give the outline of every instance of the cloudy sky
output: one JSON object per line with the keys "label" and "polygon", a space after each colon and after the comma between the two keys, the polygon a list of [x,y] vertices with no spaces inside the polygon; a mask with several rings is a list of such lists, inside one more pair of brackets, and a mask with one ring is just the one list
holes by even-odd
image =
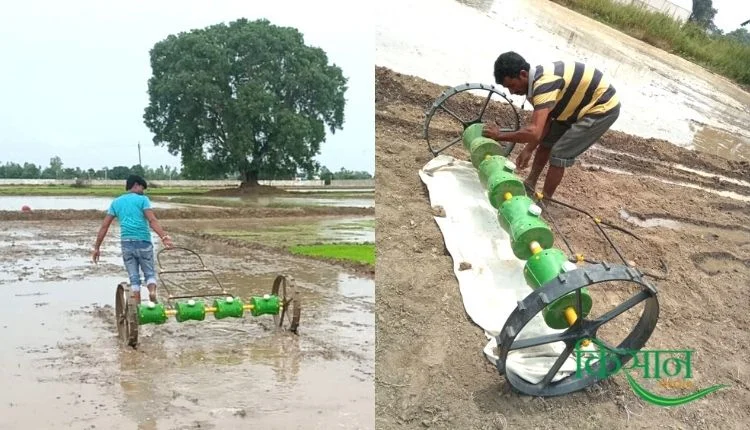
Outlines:
{"label": "cloudy sky", "polygon": [[143,165],[154,167],[161,165],[179,166],[179,159],[151,142],[153,135],[143,123],[144,108],[148,105],[147,82],[151,75],[149,51],[155,43],[172,34],[244,17],[249,19],[268,18],[273,24],[296,27],[303,33],[306,44],[321,47],[349,79],[344,129],[328,136],[317,159],[332,171],[340,168],[374,172],[374,25],[368,3],[343,0],[302,1],[158,0],[103,1],[89,0],[13,0],[6,2],[0,15],[0,50],[3,54],[0,69],[0,161],[31,162],[47,166],[51,157],[59,155],[66,167],[97,168],[137,164],[139,141]]}

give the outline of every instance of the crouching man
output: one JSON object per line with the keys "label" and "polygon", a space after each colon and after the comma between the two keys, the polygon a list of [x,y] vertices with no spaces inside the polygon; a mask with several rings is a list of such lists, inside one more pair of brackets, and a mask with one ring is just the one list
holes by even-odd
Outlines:
{"label": "crouching man", "polygon": [[594,144],[617,121],[621,105],[616,91],[605,74],[592,66],[579,62],[558,61],[540,65],[532,69],[527,61],[516,52],[506,52],[499,56],[494,65],[494,76],[497,83],[505,87],[513,94],[526,96],[533,106],[533,112],[530,124],[516,132],[501,132],[495,124],[485,124],[483,135],[498,141],[504,141],[526,144],[518,156],[516,164],[518,169],[525,169],[533,154],[534,158],[531,170],[524,183],[528,191],[533,193],[542,170],[549,162],[549,167],[543,187],[543,195],[551,198],[563,178],[565,169],[573,165],[577,157]]}

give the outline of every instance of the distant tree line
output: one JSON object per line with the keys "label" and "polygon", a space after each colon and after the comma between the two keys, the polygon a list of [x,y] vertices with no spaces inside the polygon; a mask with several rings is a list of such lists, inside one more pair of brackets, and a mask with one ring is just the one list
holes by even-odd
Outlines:
{"label": "distant tree line", "polygon": [[[167,166],[160,166],[156,168],[142,165],[105,167],[98,169],[82,169],[78,167],[65,167],[59,155],[51,158],[47,167],[28,162],[22,163],[8,162],[0,165],[0,178],[7,179],[52,179],[69,180],[73,179],[90,180],[110,179],[115,180],[124,180],[131,174],[138,174],[149,180],[169,180],[190,179],[201,180],[218,179],[243,180],[242,174],[238,171],[232,174],[216,172],[192,172],[186,175],[175,167]],[[278,175],[271,171],[261,172],[259,179],[266,180],[316,179],[371,179],[372,175],[365,171],[352,171],[342,168],[337,172],[331,172],[327,167],[315,165],[314,170],[301,173],[296,175],[284,174]]]}

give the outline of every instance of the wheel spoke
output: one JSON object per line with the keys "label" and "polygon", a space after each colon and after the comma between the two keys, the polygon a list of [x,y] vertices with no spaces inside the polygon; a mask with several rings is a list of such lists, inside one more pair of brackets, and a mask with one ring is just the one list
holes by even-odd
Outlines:
{"label": "wheel spoke", "polygon": [[546,387],[552,380],[556,374],[570,355],[574,348],[574,344],[567,344],[565,349],[557,359],[544,378],[540,383],[542,387]]}
{"label": "wheel spoke", "polygon": [[439,107],[452,116],[457,120],[463,125],[467,124],[453,112],[441,104]]}
{"label": "wheel spoke", "polygon": [[510,346],[509,351],[532,347],[551,343],[559,341],[567,341],[575,339],[578,337],[576,332],[568,330],[562,333],[555,333],[547,335],[534,337],[526,339],[517,340]]}
{"label": "wheel spoke", "polygon": [[624,302],[619,305],[614,309],[597,318],[590,321],[590,328],[595,330],[597,329],[607,322],[633,307],[650,296],[648,292],[643,290],[634,295]]}
{"label": "wheel spoke", "polygon": [[489,103],[491,99],[493,93],[490,91],[489,93],[488,91],[488,96],[483,105],[479,115],[476,119],[475,122],[479,122],[482,118]]}

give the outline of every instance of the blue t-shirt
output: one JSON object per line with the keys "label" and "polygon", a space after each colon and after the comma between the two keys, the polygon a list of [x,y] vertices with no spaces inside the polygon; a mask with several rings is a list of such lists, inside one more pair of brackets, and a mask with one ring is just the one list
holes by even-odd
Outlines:
{"label": "blue t-shirt", "polygon": [[121,239],[125,239],[142,240],[151,242],[150,224],[145,216],[144,210],[152,208],[149,200],[146,196],[132,192],[128,192],[116,198],[111,204],[107,212],[111,216],[118,218],[121,230]]}

